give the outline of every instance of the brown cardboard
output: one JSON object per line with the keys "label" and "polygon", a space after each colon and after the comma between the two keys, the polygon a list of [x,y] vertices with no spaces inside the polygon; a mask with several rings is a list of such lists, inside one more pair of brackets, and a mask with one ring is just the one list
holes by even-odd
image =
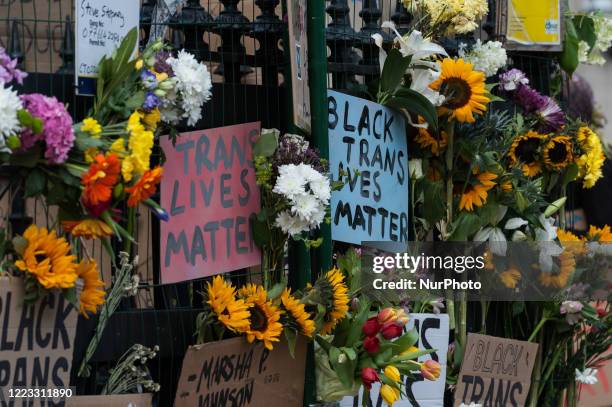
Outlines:
{"label": "brown cardboard", "polygon": [[531,376],[538,349],[539,344],[484,335],[470,333],[467,340],[467,344],[455,393],[454,407],[458,407],[462,403],[466,404],[474,403],[482,405],[513,405],[524,406],[528,394],[531,381]]}
{"label": "brown cardboard", "polygon": [[[249,344],[243,336],[236,338],[189,347],[185,356],[175,400],[175,407],[182,407],[228,405],[239,405],[245,407],[301,407],[303,402],[306,348],[304,338],[298,338],[294,359],[290,355],[285,341],[275,344],[273,351],[267,351],[262,344]],[[226,403],[220,402],[225,397]]]}
{"label": "brown cardboard", "polygon": [[148,407],[152,406],[152,402],[153,394],[149,393],[145,393],[143,394],[108,395],[86,396],[74,396],[67,399],[66,407]]}
{"label": "brown cardboard", "polygon": [[68,389],[77,321],[77,311],[58,291],[54,292],[44,299],[30,306],[23,306],[24,283],[21,278],[0,277],[0,399],[8,400],[7,390],[21,388]]}

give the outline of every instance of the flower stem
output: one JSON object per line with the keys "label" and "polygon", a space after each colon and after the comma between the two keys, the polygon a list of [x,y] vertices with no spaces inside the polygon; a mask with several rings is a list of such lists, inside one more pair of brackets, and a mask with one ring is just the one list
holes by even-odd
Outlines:
{"label": "flower stem", "polygon": [[534,330],[530,336],[528,340],[528,342],[532,342],[533,341],[540,330],[549,319],[550,318],[544,317],[542,317],[542,318],[536,326]]}
{"label": "flower stem", "polygon": [[[444,241],[448,239],[447,233],[452,223],[453,219],[453,161],[454,129],[454,123],[450,122],[447,128],[448,140],[446,154],[446,168],[447,172],[446,191],[446,207],[447,211]],[[454,330],[456,326],[455,315],[454,297],[451,291],[447,290],[446,293],[447,306],[449,318],[449,329]]]}

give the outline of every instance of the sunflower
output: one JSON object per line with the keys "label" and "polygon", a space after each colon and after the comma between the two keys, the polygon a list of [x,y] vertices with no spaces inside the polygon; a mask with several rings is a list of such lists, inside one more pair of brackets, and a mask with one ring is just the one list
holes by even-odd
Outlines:
{"label": "sunflower", "polygon": [[129,195],[128,202],[128,206],[131,207],[137,206],[141,202],[151,197],[157,191],[157,184],[160,183],[163,172],[163,168],[159,166],[151,170],[147,170],[140,178],[137,183],[125,190]]}
{"label": "sunflower", "polygon": [[474,206],[479,207],[487,203],[488,191],[493,188],[496,184],[493,180],[497,178],[496,174],[489,172],[482,172],[475,177],[467,186],[461,196],[459,206],[459,210],[473,211]]}
{"label": "sunflower", "polygon": [[[448,143],[448,137],[446,131],[441,131],[439,138],[432,136],[428,129],[424,128],[419,128],[418,133],[415,137],[415,140],[422,150],[430,150],[434,156],[439,156],[445,149]],[[426,122],[423,117],[419,116],[418,119],[419,124],[425,124]]]}
{"label": "sunflower", "polygon": [[601,141],[597,134],[587,127],[581,127],[578,131],[577,138],[583,153],[576,160],[579,170],[578,176],[583,180],[583,186],[586,188],[592,188],[603,175],[602,169],[605,159],[605,155]]}
{"label": "sunflower", "polygon": [[500,183],[500,186],[503,192],[509,193],[513,191],[514,187],[512,180],[508,179]]}
{"label": "sunflower", "polygon": [[105,300],[104,282],[100,280],[96,262],[92,260],[88,262],[82,261],[78,265],[76,272],[80,281],[82,281],[83,286],[79,300],[80,305],[79,306],[81,314],[86,318],[88,318],[88,311],[96,315],[98,306],[104,304]]}
{"label": "sunflower", "polygon": [[269,350],[273,349],[273,342],[278,342],[284,326],[279,322],[281,315],[281,310],[267,299],[267,292],[263,287],[252,284],[248,284],[239,290],[239,296],[243,298],[248,305],[250,313],[249,322],[249,326],[245,332],[250,344],[256,339],[263,342],[265,347]]}
{"label": "sunflower", "polygon": [[244,300],[236,298],[235,288],[224,280],[221,276],[215,276],[211,283],[207,283],[207,294],[208,298],[207,303],[221,324],[232,331],[239,333],[245,333],[249,327],[249,322],[250,314],[248,305]]}
{"label": "sunflower", "polygon": [[571,252],[575,255],[580,255],[586,253],[586,248],[584,240],[575,235],[569,231],[565,231],[559,228],[557,231],[557,239],[562,243],[563,248]]}
{"label": "sunflower", "polygon": [[541,165],[538,158],[541,144],[545,136],[534,131],[528,131],[528,132],[515,138],[508,153],[510,160],[510,164],[513,166],[521,163],[523,172],[525,176],[532,177],[538,175],[541,171]]}
{"label": "sunflower", "polygon": [[475,122],[474,114],[483,114],[486,110],[486,104],[491,101],[485,94],[485,73],[474,71],[472,64],[466,62],[462,59],[455,60],[450,58],[445,58],[441,63],[441,73],[438,79],[429,85],[431,89],[438,91],[446,97],[445,101],[442,108],[451,112],[451,118],[455,118],[460,122],[467,122],[471,123]]}
{"label": "sunflower", "polygon": [[324,319],[324,324],[321,330],[322,334],[331,334],[334,328],[339,321],[346,317],[349,308],[348,305],[349,302],[348,289],[344,281],[344,275],[340,270],[335,267],[327,273],[324,279],[324,288],[323,290],[326,295],[325,298],[329,298],[331,303],[326,312]]}
{"label": "sunflower", "polygon": [[543,147],[543,155],[544,163],[550,168],[554,170],[561,170],[568,166],[573,161],[573,145],[569,136],[558,136],[550,139]]}
{"label": "sunflower", "polygon": [[78,221],[62,221],[62,229],[67,233],[69,233],[76,237],[82,237],[86,239],[94,239],[107,237],[113,235],[113,231],[111,227],[101,220],[95,219],[85,219]]}
{"label": "sunflower", "polygon": [[82,175],[81,183],[84,187],[83,196],[83,201],[86,206],[96,206],[107,203],[112,197],[113,188],[118,181],[121,167],[121,162],[116,154],[107,154],[109,155],[98,154],[94,158],[88,171]]}
{"label": "sunflower", "polygon": [[555,261],[557,268],[556,272],[544,272],[540,273],[539,278],[540,283],[545,286],[548,287],[552,286],[556,288],[563,288],[567,286],[568,282],[576,267],[576,263],[574,255],[571,250],[564,250],[559,256],[555,258]]}
{"label": "sunflower", "polygon": [[291,295],[291,290],[286,288],[281,295],[281,304],[290,322],[296,325],[304,336],[311,338],[315,328],[315,324],[309,313],[305,311],[305,305],[303,304],[297,299]]}
{"label": "sunflower", "polygon": [[587,234],[586,239],[589,241],[603,242],[606,243],[612,242],[612,234],[610,226],[606,225],[601,228],[591,225]]}
{"label": "sunflower", "polygon": [[76,271],[75,256],[70,254],[70,247],[67,241],[61,237],[57,237],[54,231],[49,231],[44,228],[39,228],[35,225],[31,225],[24,233],[23,238],[28,242],[21,256],[21,259],[15,262],[16,267],[20,270],[32,274],[41,286],[47,289],[56,288],[60,288],[64,289],[73,287],[78,277]]}
{"label": "sunflower", "polygon": [[501,282],[508,288],[512,289],[516,288],[518,282],[521,278],[521,274],[516,267],[512,266],[507,270],[503,272],[499,275]]}

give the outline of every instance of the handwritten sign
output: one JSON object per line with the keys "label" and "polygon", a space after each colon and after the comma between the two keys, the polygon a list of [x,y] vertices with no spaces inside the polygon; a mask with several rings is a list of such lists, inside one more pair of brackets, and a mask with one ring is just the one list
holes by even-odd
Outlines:
{"label": "handwritten sign", "polygon": [[331,208],[332,230],[332,239],[360,245],[364,241],[391,241],[404,242],[408,240],[408,195],[409,181],[406,130],[404,119],[400,114],[381,105],[334,91],[328,90],[328,114],[330,166],[334,179],[339,179],[342,171],[348,175],[342,190],[332,192]]}
{"label": "handwritten sign", "polygon": [[168,138],[163,138],[161,142],[167,161],[161,187],[161,204],[170,214],[170,221],[161,223],[161,274],[163,283],[173,283],[226,272],[260,264],[260,252],[253,242],[248,218],[260,210],[259,190],[256,184],[254,169],[252,165],[252,147],[260,132],[259,122],[238,125],[181,134],[174,147]]}
{"label": "handwritten sign", "polygon": [[289,25],[289,47],[291,58],[293,113],[295,124],[308,134],[311,130],[310,98],[308,76],[308,57],[307,26],[307,0],[289,0],[287,3],[287,10]]}
{"label": "handwritten sign", "polygon": [[[73,349],[78,315],[76,310],[59,292],[51,294],[33,305],[24,306],[24,281],[19,278],[0,278],[0,406],[12,405],[13,400],[9,398],[9,389],[39,388],[63,390],[69,388],[69,383]],[[64,406],[63,402],[58,400],[57,406]]]}
{"label": "handwritten sign", "polygon": [[276,407],[301,406],[303,401],[306,349],[305,341],[297,339],[295,358],[291,357],[285,340],[277,344],[271,352],[265,349],[262,344],[249,344],[243,337],[236,338],[189,347],[184,359],[175,401],[175,407],[210,407],[223,405],[245,407]]}
{"label": "handwritten sign", "polygon": [[152,402],[153,394],[149,393],[144,393],[140,394],[103,395],[89,396],[74,396],[67,399],[66,407],[152,407]]}
{"label": "handwritten sign", "polygon": [[[441,364],[441,370],[440,377],[435,381],[429,381],[424,379],[418,370],[414,372],[412,378],[404,377],[405,392],[407,397],[393,404],[397,407],[443,407],[446,375],[446,367],[449,338],[449,320],[447,314],[419,314],[411,314],[407,327],[408,331],[415,328],[419,334],[419,339],[416,345],[420,350],[435,349],[433,353],[421,356],[418,361],[423,362],[429,359],[435,360]],[[374,383],[370,392],[370,401],[372,406],[380,406],[384,404],[380,391],[380,383]],[[362,406],[363,391],[361,390],[356,397],[346,397],[339,402],[341,407]]]}
{"label": "handwritten sign", "polygon": [[80,94],[94,94],[94,79],[97,75],[98,64],[103,56],[112,54],[130,30],[139,27],[140,9],[140,2],[133,0],[76,0],[75,4],[76,26],[76,71],[75,80]]}
{"label": "handwritten sign", "polygon": [[482,405],[504,405],[524,406],[529,390],[531,382],[531,376],[538,349],[539,344],[484,335],[469,333],[467,342],[466,351],[463,359],[460,374],[455,392],[455,399],[454,406],[458,407],[462,403],[467,404],[474,403]]}

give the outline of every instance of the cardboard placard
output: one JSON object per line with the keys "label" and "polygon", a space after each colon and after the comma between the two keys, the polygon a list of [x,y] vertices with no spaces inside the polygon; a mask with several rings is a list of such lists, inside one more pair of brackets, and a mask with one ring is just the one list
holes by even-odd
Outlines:
{"label": "cardboard placard", "polygon": [[465,352],[455,393],[454,407],[458,407],[462,403],[467,404],[474,403],[484,405],[509,405],[524,406],[529,392],[532,372],[538,350],[538,344],[529,342],[469,333]]}
{"label": "cardboard placard", "polygon": [[[12,389],[55,389],[64,390],[69,388],[70,374],[78,315],[76,310],[62,295],[59,291],[53,292],[43,299],[32,305],[24,306],[24,279],[13,277],[0,277],[0,406],[5,402],[9,405],[16,399],[10,399],[8,391]],[[63,406],[63,402],[59,402],[58,406]]]}
{"label": "cardboard placard", "polygon": [[[76,71],[75,80],[80,94],[93,94],[93,80],[97,75],[98,64],[103,56],[112,54],[119,46],[121,42],[131,29],[139,27],[140,11],[140,1],[132,0],[76,0],[75,5],[76,27],[75,33],[76,37],[76,60],[75,65]],[[138,49],[136,44],[134,54]]]}
{"label": "cardboard placard", "polygon": [[166,157],[165,171],[161,184],[161,204],[169,213],[170,221],[161,223],[161,277],[164,284],[189,280],[253,266],[260,263],[260,252],[252,239],[249,217],[260,210],[259,188],[256,184],[255,173],[252,163],[252,147],[260,133],[260,124],[257,122],[180,134],[174,147],[167,137],[162,138],[161,145]]}
{"label": "cardboard placard", "polygon": [[560,0],[540,0],[536,2],[528,0],[504,0],[497,3],[497,31],[505,40],[504,46],[508,49],[513,50],[542,51],[561,51],[564,26],[563,22],[564,6]]}
{"label": "cardboard placard", "polygon": [[149,393],[145,393],[141,394],[108,395],[82,396],[75,396],[67,399],[66,407],[152,407],[152,402],[153,394]]}
{"label": "cardboard placard", "polygon": [[[432,358],[441,364],[441,370],[440,377],[435,381],[426,381],[418,371],[413,372],[414,380],[405,378],[404,382],[407,398],[397,401],[393,406],[402,407],[443,407],[446,376],[446,367],[449,337],[449,319],[447,314],[431,314],[419,313],[410,315],[407,331],[416,328],[419,334],[419,339],[416,345],[420,350],[435,349],[433,353],[421,356],[417,361],[422,362]],[[371,406],[380,406],[385,405],[380,394],[380,383],[374,383],[370,392]],[[341,407],[362,406],[363,388],[356,397],[344,397],[340,403]]]}
{"label": "cardboard placard", "polygon": [[612,361],[608,360],[598,369],[597,376],[598,382],[593,385],[586,385],[584,384],[580,385],[580,396],[578,404],[579,407],[609,407],[612,399],[612,390],[611,386],[612,382]]}
{"label": "cardboard placard", "polygon": [[408,203],[409,179],[407,141],[405,121],[400,113],[378,104],[334,91],[328,89],[328,116],[330,163],[330,170],[335,181],[340,178],[340,170],[348,174],[348,180],[344,178],[345,184],[341,190],[332,192],[331,207],[332,239],[360,245],[364,241],[385,241],[404,242],[408,240]]}
{"label": "cardboard placard", "polygon": [[243,336],[231,339],[189,347],[184,359],[175,400],[175,407],[210,407],[224,405],[247,407],[302,407],[305,373],[306,344],[303,338],[298,338],[295,351],[295,359],[290,356],[287,343],[283,340],[275,344],[272,352],[265,349],[262,344],[249,344]]}
{"label": "cardboard placard", "polygon": [[291,59],[291,70],[293,109],[293,113],[294,123],[304,131],[310,134],[311,128],[310,97],[308,75],[308,52],[307,29],[307,0],[289,0],[287,3],[287,12],[289,24],[289,47]]}

